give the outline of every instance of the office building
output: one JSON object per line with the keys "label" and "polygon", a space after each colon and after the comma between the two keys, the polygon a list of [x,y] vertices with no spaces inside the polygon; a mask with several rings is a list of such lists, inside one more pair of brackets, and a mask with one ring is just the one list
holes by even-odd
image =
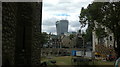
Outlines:
{"label": "office building", "polygon": [[68,32],[68,24],[69,24],[68,20],[59,20],[61,21],[57,21],[56,24],[57,35],[61,35],[65,33],[66,32]]}

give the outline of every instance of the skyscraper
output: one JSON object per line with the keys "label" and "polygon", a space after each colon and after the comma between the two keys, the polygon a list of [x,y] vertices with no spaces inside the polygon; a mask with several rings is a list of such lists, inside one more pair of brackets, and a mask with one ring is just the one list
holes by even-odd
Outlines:
{"label": "skyscraper", "polygon": [[57,21],[56,24],[57,35],[60,35],[66,33],[64,32],[68,32],[68,24],[69,24],[68,20],[59,20],[61,21]]}

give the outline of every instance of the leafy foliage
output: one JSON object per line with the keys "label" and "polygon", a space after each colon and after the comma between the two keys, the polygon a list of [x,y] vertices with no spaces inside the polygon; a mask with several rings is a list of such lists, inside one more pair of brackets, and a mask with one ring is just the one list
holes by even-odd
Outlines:
{"label": "leafy foliage", "polygon": [[99,38],[107,37],[108,36],[107,31],[106,33],[104,28],[96,28],[96,34],[98,38]]}
{"label": "leafy foliage", "polygon": [[42,42],[40,42],[42,45],[43,47],[43,43],[44,44],[48,42],[48,38],[49,38],[47,33],[46,32],[42,32],[40,35],[40,41]]}
{"label": "leafy foliage", "polygon": [[72,34],[71,33],[69,37],[72,41],[72,37],[73,38],[76,36]]}
{"label": "leafy foliage", "polygon": [[82,36],[84,39],[85,44],[87,42],[92,42],[92,30],[90,26],[88,26],[88,30],[87,28],[86,33],[82,33]]}
{"label": "leafy foliage", "polygon": [[[93,2],[91,5],[90,3],[86,9],[82,8],[81,10],[80,17],[80,23],[82,24],[83,28],[87,23],[93,26],[95,26],[95,22],[93,21],[95,21],[100,25],[102,25],[108,28],[112,31],[114,35],[114,39],[117,43],[117,46],[116,51],[119,57],[120,55],[120,50],[119,52],[120,47],[119,42],[120,44],[120,33],[119,35],[120,29],[120,2]],[[102,33],[103,34],[104,34],[103,29],[98,28],[96,31],[98,32],[96,33],[99,37],[103,37]],[[103,35],[106,36],[106,35],[107,34]]]}

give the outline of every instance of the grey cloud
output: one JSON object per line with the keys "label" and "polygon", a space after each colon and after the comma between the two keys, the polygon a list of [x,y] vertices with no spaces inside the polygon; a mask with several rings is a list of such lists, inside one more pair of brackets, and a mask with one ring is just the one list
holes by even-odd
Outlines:
{"label": "grey cloud", "polygon": [[70,23],[71,27],[80,27],[80,22],[76,21],[71,21]]}
{"label": "grey cloud", "polygon": [[56,28],[54,27],[49,27],[49,29],[48,27],[46,31],[49,32],[53,32],[51,33],[56,32]]}
{"label": "grey cloud", "polygon": [[42,25],[52,26],[56,24],[54,23],[58,20],[55,18],[49,18],[51,19],[43,20]]}
{"label": "grey cloud", "polygon": [[67,1],[69,2],[59,2],[58,5],[50,5],[52,6],[48,5],[45,9],[45,11],[53,11],[66,12],[73,13],[78,10],[80,11],[80,8],[84,6],[86,6],[87,2],[80,2],[74,3]]}
{"label": "grey cloud", "polygon": [[[71,32],[76,32],[81,28],[79,27],[73,27],[70,26],[68,31]],[[72,28],[73,28],[75,29],[73,30]]]}
{"label": "grey cloud", "polygon": [[59,0],[59,3],[71,3],[73,1],[71,0]]}
{"label": "grey cloud", "polygon": [[43,27],[42,31],[52,32],[52,33],[56,32],[56,27],[55,26],[51,26],[43,25]]}
{"label": "grey cloud", "polygon": [[45,7],[53,7],[55,5],[48,3],[43,5]]}
{"label": "grey cloud", "polygon": [[72,2],[60,2],[57,4],[70,4]]}

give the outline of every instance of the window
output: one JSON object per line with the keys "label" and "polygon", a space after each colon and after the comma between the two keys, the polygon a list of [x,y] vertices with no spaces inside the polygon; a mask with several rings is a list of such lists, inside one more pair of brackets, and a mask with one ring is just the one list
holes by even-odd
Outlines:
{"label": "window", "polygon": [[112,41],[112,36],[110,36],[110,41]]}

